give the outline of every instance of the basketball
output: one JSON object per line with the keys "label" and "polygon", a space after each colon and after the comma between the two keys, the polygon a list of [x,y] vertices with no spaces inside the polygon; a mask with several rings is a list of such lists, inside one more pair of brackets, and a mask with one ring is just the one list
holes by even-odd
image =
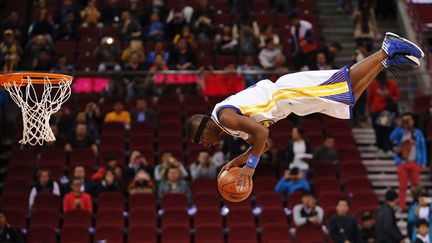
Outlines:
{"label": "basketball", "polygon": [[234,167],[226,171],[222,172],[222,173],[218,179],[218,189],[220,193],[224,199],[233,202],[240,202],[246,199],[251,194],[253,186],[252,181],[249,190],[242,192],[238,192],[236,188],[235,181],[242,168],[238,167]]}

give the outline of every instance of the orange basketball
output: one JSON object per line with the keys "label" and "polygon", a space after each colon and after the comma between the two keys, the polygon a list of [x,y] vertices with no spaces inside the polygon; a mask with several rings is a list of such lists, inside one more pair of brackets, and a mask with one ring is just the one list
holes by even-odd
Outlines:
{"label": "orange basketball", "polygon": [[218,189],[220,193],[224,199],[233,202],[239,202],[244,200],[251,194],[253,185],[251,180],[251,185],[249,189],[249,190],[242,192],[238,192],[236,188],[235,181],[237,177],[238,174],[240,173],[241,169],[240,167],[234,167],[226,171],[222,172],[219,178],[218,179]]}

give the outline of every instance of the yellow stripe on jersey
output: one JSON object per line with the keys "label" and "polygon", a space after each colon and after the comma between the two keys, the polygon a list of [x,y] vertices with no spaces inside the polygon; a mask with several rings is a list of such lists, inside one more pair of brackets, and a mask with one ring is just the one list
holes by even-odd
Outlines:
{"label": "yellow stripe on jersey", "polygon": [[272,95],[273,99],[268,101],[267,103],[254,106],[248,106],[240,107],[241,114],[248,115],[259,113],[265,113],[274,108],[274,107],[279,100],[287,99],[305,97],[320,97],[336,95],[345,93],[349,91],[348,82],[342,82],[340,83],[321,86],[315,86],[299,88],[294,88],[275,91]]}

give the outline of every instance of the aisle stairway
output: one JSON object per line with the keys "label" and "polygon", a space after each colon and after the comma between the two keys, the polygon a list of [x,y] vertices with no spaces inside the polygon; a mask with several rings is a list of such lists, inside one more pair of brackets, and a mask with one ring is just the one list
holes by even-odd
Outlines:
{"label": "aisle stairway", "polygon": [[[392,156],[378,151],[378,149],[375,145],[375,138],[373,129],[370,127],[366,128],[353,128],[353,134],[360,149],[363,164],[364,164],[367,170],[369,179],[371,180],[373,186],[374,192],[378,195],[380,202],[383,202],[385,192],[389,187],[397,190],[398,186],[397,173],[397,169],[394,164]],[[406,234],[406,221],[407,213],[397,213],[397,218],[399,219],[398,224],[403,233]],[[429,190],[432,188],[432,183],[429,179],[429,175],[424,172],[421,176],[421,186]],[[407,193],[407,201],[411,203],[412,199],[409,191]]]}

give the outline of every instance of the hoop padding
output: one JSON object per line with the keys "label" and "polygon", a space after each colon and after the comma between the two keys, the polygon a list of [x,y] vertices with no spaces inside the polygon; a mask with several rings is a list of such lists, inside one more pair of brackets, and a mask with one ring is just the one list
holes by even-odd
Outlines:
{"label": "hoop padding", "polygon": [[[21,74],[14,77],[9,77],[8,80],[4,80],[2,84],[9,93],[11,97],[20,108],[22,112],[23,126],[23,137],[19,142],[22,144],[39,145],[43,145],[44,141],[49,142],[55,141],[56,139],[50,127],[49,121],[52,114],[53,114],[60,110],[62,104],[68,100],[71,94],[71,90],[70,86],[72,82],[72,77],[67,75],[58,75],[54,76],[53,74],[47,75],[42,74],[36,78],[36,82],[32,81],[33,73],[32,72],[30,75]],[[35,88],[34,84],[39,85],[43,85],[43,92]]]}

